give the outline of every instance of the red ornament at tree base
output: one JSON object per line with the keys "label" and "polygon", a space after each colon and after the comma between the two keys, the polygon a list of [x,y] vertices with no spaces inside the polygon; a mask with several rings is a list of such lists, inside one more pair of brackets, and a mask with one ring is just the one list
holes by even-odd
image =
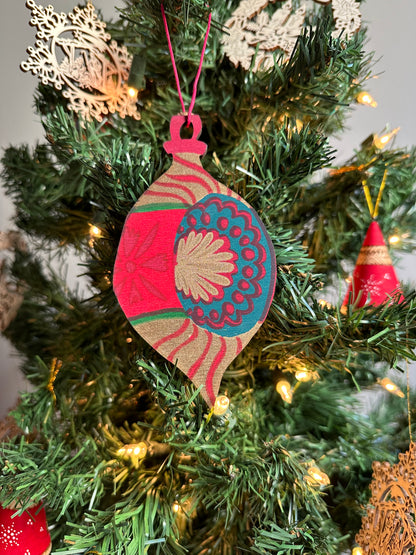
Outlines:
{"label": "red ornament at tree base", "polygon": [[362,307],[367,304],[378,306],[387,300],[391,299],[401,302],[404,298],[400,290],[400,283],[398,279],[389,254],[382,232],[378,223],[374,220],[369,227],[359,254],[349,288],[343,302],[343,307],[352,304],[358,308]]}
{"label": "red ornament at tree base", "polygon": [[47,524],[45,510],[39,505],[30,508],[21,515],[16,515],[17,509],[5,508],[0,507],[0,555],[4,554],[11,555],[48,555],[51,551],[52,546]]}

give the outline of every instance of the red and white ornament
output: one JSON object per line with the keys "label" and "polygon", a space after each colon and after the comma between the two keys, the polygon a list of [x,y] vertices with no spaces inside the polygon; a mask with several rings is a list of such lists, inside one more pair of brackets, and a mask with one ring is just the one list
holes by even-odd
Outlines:
{"label": "red and white ornament", "polygon": [[379,225],[376,221],[372,221],[369,227],[359,254],[348,291],[343,302],[343,307],[352,304],[358,308],[367,304],[371,304],[377,306],[390,299],[400,301],[404,298],[400,291],[400,283],[398,279],[394,268],[381,230]]}
{"label": "red and white ornament", "polygon": [[41,505],[37,505],[27,510],[21,515],[16,515],[17,509],[4,508],[0,507],[0,555],[48,555],[51,550],[51,539],[48,530],[45,511]]}

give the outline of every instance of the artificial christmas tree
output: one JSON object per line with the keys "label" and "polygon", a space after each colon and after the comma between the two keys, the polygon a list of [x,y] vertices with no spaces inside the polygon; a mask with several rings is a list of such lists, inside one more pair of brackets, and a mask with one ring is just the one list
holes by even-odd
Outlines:
{"label": "artificial christmas tree", "polygon": [[[35,105],[44,125],[46,139],[32,150],[25,146],[8,148],[3,157],[3,184],[16,206],[16,226],[25,236],[29,248],[16,250],[8,272],[25,299],[5,333],[23,356],[22,369],[34,386],[12,413],[22,432],[1,445],[0,504],[18,506],[21,512],[39,502],[45,507],[54,551],[66,553],[137,554],[341,553],[352,550],[368,498],[373,460],[394,463],[397,451],[407,451],[406,400],[395,395],[385,402],[383,415],[360,416],[355,392],[359,388],[376,387],[391,368],[400,370],[404,359],[415,359],[416,295],[403,283],[403,300],[340,310],[344,289],[336,307],[318,302],[326,286],[337,284],[357,258],[363,236],[370,223],[361,183],[378,186],[388,168],[388,183],[377,219],[386,236],[396,227],[398,216],[404,233],[415,234],[415,151],[391,149],[386,141],[367,139],[345,165],[334,167],[330,136],[340,130],[349,105],[354,103],[370,70],[371,57],[364,52],[365,29],[354,25],[350,33],[338,33],[333,16],[340,2],[304,6],[307,25],[299,32],[290,55],[275,45],[256,49],[271,22],[281,21],[279,10],[289,13],[289,2],[269,4],[252,24],[244,17],[245,29],[250,32],[250,60],[242,66],[229,59],[226,48],[227,24],[246,3],[213,1],[208,6],[198,0],[166,0],[164,6],[184,102],[180,118],[184,125],[176,142],[193,141],[192,113],[202,119],[201,141],[209,146],[202,170],[174,172],[170,193],[187,192],[190,178],[204,189],[206,181],[234,203],[224,219],[224,203],[211,207],[188,195],[186,222],[154,217],[170,239],[170,286],[190,304],[193,290],[204,316],[218,322],[211,296],[226,304],[225,284],[236,306],[245,287],[241,275],[255,269],[267,288],[248,282],[262,305],[253,323],[256,333],[242,350],[235,344],[235,359],[223,374],[218,397],[208,396],[210,406],[180,368],[177,345],[171,345],[168,360],[159,355],[157,339],[147,344],[126,319],[119,256],[135,250],[135,258],[122,264],[163,297],[163,279],[154,284],[146,272],[163,268],[168,256],[155,252],[151,261],[136,244],[144,225],[137,225],[126,238],[126,219],[136,202],[165,180],[173,159],[161,146],[169,140],[170,119],[181,111],[160,1],[129,0],[106,31],[138,59],[140,90],[132,93],[137,102],[131,116],[109,108],[89,114],[75,108],[64,93],[46,84],[39,85]],[[100,64],[85,52],[85,36],[77,32],[57,35],[74,68],[105,73],[110,66],[97,54]],[[88,296],[81,297],[41,255],[47,249],[63,266],[71,246],[79,252],[80,270],[88,281]],[[220,253],[222,266],[203,258],[205,272],[202,277],[191,256],[201,243],[186,244],[200,233],[203,246],[215,236],[213,255]],[[43,35],[53,35],[65,18],[38,6]],[[271,240],[256,239],[259,252],[243,255],[244,242],[232,249],[227,244],[257,232]],[[88,76],[80,80],[90,96],[102,94]],[[213,23],[201,69],[201,53],[211,13]],[[180,344],[190,345],[200,331],[192,326]],[[222,355],[221,340],[210,358],[217,362]],[[271,289],[275,295],[266,318],[267,296]],[[347,6],[357,15],[357,2],[347,2]],[[215,361],[208,371],[211,380],[217,367]],[[185,157],[181,163],[188,167],[196,162]],[[147,302],[143,288],[134,293]],[[192,355],[202,359],[206,346]],[[268,59],[263,67],[255,51]],[[199,88],[192,86],[200,68]]]}

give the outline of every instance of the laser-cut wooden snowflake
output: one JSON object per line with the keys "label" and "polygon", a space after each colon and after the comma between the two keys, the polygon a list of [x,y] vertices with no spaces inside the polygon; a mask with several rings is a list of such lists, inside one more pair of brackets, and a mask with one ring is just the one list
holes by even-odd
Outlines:
{"label": "laser-cut wooden snowflake", "polygon": [[416,544],[416,444],[411,443],[408,452],[399,455],[399,462],[393,466],[386,462],[382,463],[378,462],[373,462],[373,480],[370,487],[372,493],[367,510],[367,514],[362,520],[362,528],[355,538],[365,555],[413,555]]}
{"label": "laser-cut wooden snowflake", "polygon": [[[242,0],[230,18],[225,24],[227,32],[222,39],[223,48],[225,53],[236,67],[240,64],[244,69],[248,70],[252,63],[252,59],[256,55],[254,71],[259,69],[266,70],[273,66],[273,52],[280,49],[290,56],[304,25],[306,13],[306,5],[302,4],[293,12],[292,0],[287,0],[271,16],[263,11],[268,4],[276,2],[276,0]],[[359,10],[359,3],[354,0],[313,0],[321,4],[332,4],[333,14],[336,23],[333,35],[338,37],[342,31],[348,40],[361,26],[361,16]]]}
{"label": "laser-cut wooden snowflake", "polygon": [[136,119],[141,119],[136,107],[136,100],[128,94],[127,80],[131,63],[131,57],[125,47],[117,44],[105,30],[105,23],[99,20],[91,3],[82,8],[76,7],[68,14],[55,12],[52,6],[45,7],[36,4],[34,0],[27,0],[26,6],[31,9],[32,18],[29,23],[37,28],[35,48],[31,47],[27,49],[29,56],[27,60],[21,63],[21,68],[39,76],[43,84],[49,84],[62,91],[63,96],[69,100],[68,107],[87,120],[96,119],[100,122],[105,114],[118,112],[121,117],[130,116]]}

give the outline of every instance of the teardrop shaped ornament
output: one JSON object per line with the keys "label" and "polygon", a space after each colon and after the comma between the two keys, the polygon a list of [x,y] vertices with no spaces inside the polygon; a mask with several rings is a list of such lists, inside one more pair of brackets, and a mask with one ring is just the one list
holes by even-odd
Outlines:
{"label": "teardrop shaped ornament", "polygon": [[200,156],[206,152],[207,145],[198,139],[202,129],[200,117],[193,114],[190,119],[193,129],[192,138],[181,138],[181,129],[187,120],[186,116],[178,115],[172,118],[170,126],[171,140],[164,143],[164,149],[174,158],[171,167],[145,191],[136,203],[126,219],[117,254],[113,279],[114,291],[125,314],[134,328],[153,348],[183,371],[197,387],[202,386],[201,393],[210,407],[214,404],[224,371],[247,344],[265,320],[273,298],[276,278],[276,264],[274,250],[269,236],[257,213],[244,199],[212,177],[201,165]]}

